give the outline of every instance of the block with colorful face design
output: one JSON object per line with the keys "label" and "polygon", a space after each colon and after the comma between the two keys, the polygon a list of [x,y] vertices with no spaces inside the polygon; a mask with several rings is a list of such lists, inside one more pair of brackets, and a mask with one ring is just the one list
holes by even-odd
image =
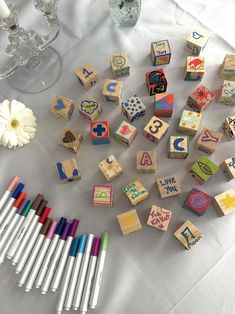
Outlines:
{"label": "block with colorful face design", "polygon": [[127,54],[125,53],[119,53],[115,54],[112,54],[110,58],[111,67],[114,75],[116,78],[130,75],[130,67]]}
{"label": "block with colorful face design", "polygon": [[205,71],[205,58],[203,57],[198,57],[188,56],[186,62],[186,71],[184,80],[187,81],[201,81],[204,75]]}
{"label": "block with colorful face design", "polygon": [[123,144],[124,145],[129,147],[135,138],[138,132],[136,127],[130,123],[124,120],[121,120],[115,128],[113,132],[114,139]]}
{"label": "block with colorful face design", "polygon": [[143,103],[140,98],[135,95],[134,96],[128,99],[124,102],[122,104],[122,111],[127,118],[129,120],[132,122],[135,120],[137,120],[145,115],[145,106]]}
{"label": "block with colorful face design", "polygon": [[206,109],[208,105],[212,103],[214,101],[215,97],[215,93],[209,90],[206,86],[201,84],[199,87],[197,87],[189,97],[187,101],[187,105],[191,108],[196,112],[200,112]]}

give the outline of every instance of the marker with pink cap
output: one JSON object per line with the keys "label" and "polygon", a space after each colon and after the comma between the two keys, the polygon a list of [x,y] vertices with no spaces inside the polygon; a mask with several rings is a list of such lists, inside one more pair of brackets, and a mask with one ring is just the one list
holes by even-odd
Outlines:
{"label": "marker with pink cap", "polygon": [[11,194],[15,188],[16,186],[19,182],[20,178],[18,176],[14,176],[16,177],[13,177],[10,183],[7,188],[7,189],[4,193],[0,199],[0,211],[1,211],[3,207],[9,198]]}

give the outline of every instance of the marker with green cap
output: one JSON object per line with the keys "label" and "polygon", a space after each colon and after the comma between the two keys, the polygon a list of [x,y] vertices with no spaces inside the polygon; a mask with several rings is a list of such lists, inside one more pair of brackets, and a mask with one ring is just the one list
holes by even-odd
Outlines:
{"label": "marker with green cap", "polygon": [[105,262],[106,254],[108,247],[109,240],[110,234],[109,232],[104,232],[102,235],[101,240],[100,249],[97,263],[94,280],[92,288],[89,302],[89,306],[91,309],[95,309],[96,305],[97,306],[99,294],[102,278],[104,267]]}

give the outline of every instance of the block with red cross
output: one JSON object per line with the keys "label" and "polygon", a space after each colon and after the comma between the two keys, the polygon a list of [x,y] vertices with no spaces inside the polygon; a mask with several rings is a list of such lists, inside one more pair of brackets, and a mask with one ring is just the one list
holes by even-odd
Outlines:
{"label": "block with red cross", "polygon": [[90,136],[91,140],[94,145],[101,144],[109,144],[110,142],[109,123],[108,121],[104,121],[100,122],[91,121],[90,124]]}

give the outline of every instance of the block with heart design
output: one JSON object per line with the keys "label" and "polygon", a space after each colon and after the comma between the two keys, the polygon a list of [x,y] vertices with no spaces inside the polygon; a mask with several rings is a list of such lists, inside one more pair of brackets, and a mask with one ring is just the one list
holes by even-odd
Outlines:
{"label": "block with heart design", "polygon": [[213,200],[213,205],[219,216],[224,216],[229,214],[233,212],[235,212],[235,191],[232,189],[230,189],[226,191],[215,196]]}
{"label": "block with heart design", "polygon": [[74,109],[73,100],[60,96],[56,96],[50,109],[54,116],[58,118],[62,118],[67,121],[71,119]]}
{"label": "block with heart design", "polygon": [[201,81],[204,75],[205,71],[205,58],[203,57],[198,57],[188,56],[186,62],[186,69],[184,81]]}
{"label": "block with heart design", "polygon": [[112,54],[110,58],[110,60],[112,71],[113,73],[116,78],[130,75],[130,67],[127,54],[125,53],[118,53],[116,54]]}
{"label": "block with heart design", "polygon": [[101,103],[100,103],[96,101],[93,98],[89,97],[85,97],[87,98],[83,100],[78,107],[78,109],[81,115],[86,118],[90,120],[96,120],[100,115],[103,112]]}
{"label": "block with heart design", "polygon": [[137,213],[135,209],[134,209],[127,211],[118,215],[117,217],[120,228],[123,235],[127,235],[131,233],[142,229],[142,226]]}
{"label": "block with heart design", "polygon": [[150,151],[144,150],[146,151],[138,151],[136,157],[136,168],[138,173],[154,173],[156,170],[156,155],[155,151]]}
{"label": "block with heart design", "polygon": [[137,120],[145,115],[145,106],[141,100],[140,98],[135,95],[134,96],[128,99],[124,102],[122,102],[122,111],[127,118],[129,120],[132,122],[135,120]]}
{"label": "block with heart design", "polygon": [[166,198],[179,195],[181,192],[180,186],[177,178],[176,175],[171,175],[169,176],[161,177],[156,179],[156,184],[161,198]]}
{"label": "block with heart design", "polygon": [[187,157],[189,153],[189,136],[170,136],[168,143],[168,158],[183,159],[187,158]]}
{"label": "block with heart design", "polygon": [[124,145],[129,147],[135,138],[138,132],[136,127],[130,123],[124,120],[121,120],[116,126],[113,131],[113,135],[115,140],[116,140]]}
{"label": "block with heart design", "polygon": [[235,81],[235,54],[233,55],[226,54],[224,58],[223,62],[221,66],[220,73],[220,77],[225,80],[231,81]]}
{"label": "block with heart design", "polygon": [[215,99],[215,93],[209,90],[205,85],[202,84],[194,90],[192,94],[188,97],[187,104],[190,108],[191,108],[196,112],[200,112],[206,109],[208,105],[212,103]]}
{"label": "block with heart design", "polygon": [[105,178],[108,180],[106,181],[111,181],[115,178],[119,176],[123,173],[123,170],[120,164],[114,155],[110,155],[110,156],[100,162],[99,163],[98,165]]}
{"label": "block with heart design", "polygon": [[167,94],[155,94],[154,97],[154,115],[157,117],[171,117],[173,112],[174,98],[174,94],[169,94],[165,93]]}
{"label": "block with heart design", "polygon": [[227,180],[228,181],[229,181],[235,178],[235,156],[232,157],[225,160],[220,164],[220,168],[224,175]]}
{"label": "block with heart design", "polygon": [[165,134],[167,131],[169,127],[169,124],[158,118],[154,116],[153,116],[144,128],[144,133],[146,137],[147,138],[151,141],[155,143],[158,143]]}
{"label": "block with heart design", "polygon": [[77,153],[80,145],[83,138],[81,133],[77,131],[69,129],[64,129],[62,134],[61,135],[59,140],[59,144],[65,148],[75,153]]}
{"label": "block with heart design", "polygon": [[158,93],[162,93],[166,92],[167,88],[167,81],[166,77],[162,68],[149,72],[146,73],[146,82],[150,96],[152,96]]}
{"label": "block with heart design", "polygon": [[234,140],[235,138],[235,116],[231,116],[227,118],[226,118],[224,122],[223,123],[222,127],[224,132],[227,137],[228,140]]}
{"label": "block with heart design", "polygon": [[192,166],[190,170],[190,173],[193,178],[194,178],[201,184],[208,181],[212,176],[214,174],[218,171],[218,166],[206,156],[201,156]]}
{"label": "block with heart design", "polygon": [[219,94],[218,101],[225,104],[233,106],[235,106],[235,82],[233,81],[224,80],[220,89]]}
{"label": "block with heart design", "polygon": [[212,200],[212,197],[206,193],[197,189],[193,188],[188,194],[184,204],[183,207],[188,210],[194,213],[199,216],[202,216],[206,211],[209,207]]}
{"label": "block with heart design", "polygon": [[90,136],[91,140],[94,145],[103,144],[109,144],[110,142],[109,123],[108,121],[102,121],[98,122],[94,121],[90,121]]}
{"label": "block with heart design", "polygon": [[89,64],[85,64],[83,65],[77,69],[76,69],[75,73],[79,81],[86,91],[87,90],[88,90],[93,86],[99,81],[99,77],[97,71]]}
{"label": "block with heart design", "polygon": [[111,102],[117,105],[120,105],[121,103],[121,95],[123,83],[120,81],[116,80],[112,80],[106,79],[103,86],[102,99],[107,102]]}
{"label": "block with heart design", "polygon": [[162,231],[167,231],[171,218],[172,214],[171,211],[168,210],[155,205],[152,205],[148,219],[147,224],[148,225],[154,228],[158,229]]}
{"label": "block with heart design", "polygon": [[93,200],[92,202],[93,206],[105,206],[112,207],[113,203],[113,190],[112,186],[96,185],[94,185],[93,188]]}
{"label": "block with heart design", "polygon": [[126,186],[123,189],[124,192],[127,197],[132,205],[134,206],[141,202],[149,197],[149,193],[148,192],[144,186],[141,181],[137,180],[133,180]]}
{"label": "block with heart design", "polygon": [[72,159],[65,160],[57,163],[57,168],[60,179],[65,183],[74,181],[75,180],[79,180],[81,179],[81,175],[76,161],[73,157]]}
{"label": "block with heart design", "polygon": [[194,112],[186,110],[183,110],[179,124],[178,130],[179,132],[190,136],[194,136],[197,132],[199,128],[201,121],[202,116],[201,113]]}
{"label": "block with heart design", "polygon": [[194,225],[188,220],[184,224],[180,226],[180,228],[175,231],[174,235],[181,244],[188,250],[189,250],[195,245],[196,245],[203,236],[203,233]]}
{"label": "block with heart design", "polygon": [[156,41],[151,43],[151,57],[153,66],[157,66],[161,65],[168,64],[170,63],[171,55],[171,51],[170,47],[169,42],[168,40],[163,40],[159,41]]}
{"label": "block with heart design", "polygon": [[186,46],[186,52],[187,50],[190,54],[191,55],[195,56],[199,56],[205,47],[208,41],[209,37],[209,35],[206,31],[202,30],[193,30],[187,39]]}
{"label": "block with heart design", "polygon": [[223,135],[222,134],[222,133],[214,131],[208,128],[204,128],[201,133],[194,147],[199,150],[200,150],[209,155],[212,155],[218,147]]}

